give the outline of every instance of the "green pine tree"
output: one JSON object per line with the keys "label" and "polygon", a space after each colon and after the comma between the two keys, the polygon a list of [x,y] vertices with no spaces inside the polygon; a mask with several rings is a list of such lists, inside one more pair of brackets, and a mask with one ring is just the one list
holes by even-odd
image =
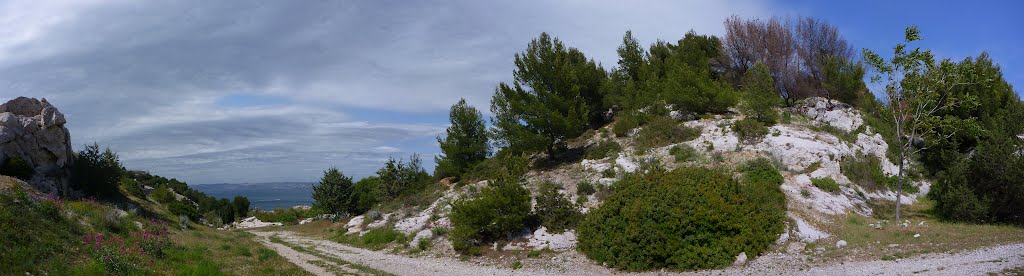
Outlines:
{"label": "green pine tree", "polygon": [[450,112],[450,119],[451,125],[447,130],[447,135],[444,139],[437,137],[442,152],[440,156],[435,157],[436,166],[435,177],[460,176],[473,166],[486,159],[490,152],[490,147],[482,114],[475,108],[467,104],[465,99],[461,99],[458,103],[452,106]]}
{"label": "green pine tree", "polygon": [[318,185],[314,185],[312,196],[314,200],[313,207],[326,213],[333,214],[347,213],[352,211],[352,202],[351,197],[353,190],[353,183],[352,178],[344,175],[337,169],[333,167],[326,170]]}
{"label": "green pine tree", "polygon": [[767,67],[761,63],[757,63],[751,69],[746,72],[744,76],[742,93],[744,98],[744,104],[741,106],[744,113],[758,121],[769,125],[774,124],[777,118],[777,114],[774,108],[782,104],[781,99],[774,93],[771,75]]}

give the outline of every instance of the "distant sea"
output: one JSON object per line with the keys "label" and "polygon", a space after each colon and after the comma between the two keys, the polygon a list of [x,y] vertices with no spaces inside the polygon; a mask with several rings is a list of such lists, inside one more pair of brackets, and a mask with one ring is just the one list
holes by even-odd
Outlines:
{"label": "distant sea", "polygon": [[208,184],[188,185],[197,190],[218,198],[225,198],[232,199],[238,195],[244,196],[248,198],[252,207],[262,210],[271,210],[275,208],[287,208],[299,205],[312,205],[311,190],[312,183],[296,182],[279,182],[277,183],[256,183],[234,184],[227,183],[223,184]]}

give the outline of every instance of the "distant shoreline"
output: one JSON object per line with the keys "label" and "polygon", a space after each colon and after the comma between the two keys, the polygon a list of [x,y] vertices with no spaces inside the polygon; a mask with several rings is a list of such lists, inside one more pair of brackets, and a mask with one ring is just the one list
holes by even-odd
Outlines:
{"label": "distant shoreline", "polygon": [[253,208],[264,210],[271,210],[275,208],[290,208],[295,206],[312,205],[311,190],[311,186],[315,183],[307,182],[273,182],[271,183],[233,183],[203,184],[189,185],[193,188],[216,197],[225,198],[233,198],[236,196],[244,196],[248,198]]}

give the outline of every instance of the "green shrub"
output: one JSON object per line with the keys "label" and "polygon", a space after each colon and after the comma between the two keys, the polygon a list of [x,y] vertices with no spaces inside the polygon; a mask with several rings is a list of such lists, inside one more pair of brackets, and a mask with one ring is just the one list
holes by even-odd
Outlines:
{"label": "green shrub", "polygon": [[732,129],[737,135],[741,142],[749,144],[753,144],[760,141],[768,134],[769,130],[763,123],[752,118],[747,118],[741,119],[734,122]]}
{"label": "green shrub", "polygon": [[197,220],[198,216],[196,209],[192,206],[178,201],[172,201],[167,206],[168,210],[173,214],[179,216],[185,216],[192,220]]}
{"label": "green shrub", "polygon": [[359,180],[353,185],[352,199],[352,214],[356,215],[365,213],[370,210],[373,206],[377,204],[380,197],[378,185],[378,178],[375,176],[370,176]]}
{"label": "green shrub", "polygon": [[669,152],[675,159],[675,161],[680,162],[697,161],[699,157],[699,153],[692,147],[688,145],[677,145],[670,148]]}
{"label": "green shrub", "polygon": [[839,192],[840,188],[837,182],[831,178],[812,178],[811,181],[814,186],[822,190],[830,193],[834,193]]}
{"label": "green shrub", "polygon": [[973,222],[984,222],[989,220],[988,211],[991,201],[982,200],[977,196],[968,179],[968,162],[962,161],[953,165],[945,172],[941,174],[938,181],[929,193],[929,197],[935,200],[935,204],[934,209],[939,217],[951,220]]}
{"label": "green shrub", "polygon": [[0,175],[5,175],[13,177],[20,179],[24,181],[29,181],[34,174],[34,169],[23,159],[19,156],[11,156],[6,159],[0,167]]}
{"label": "green shrub", "polygon": [[977,147],[973,155],[968,158],[962,156],[945,172],[940,174],[939,180],[932,187],[928,196],[936,201],[934,208],[939,217],[950,220],[987,223],[994,222],[1024,225],[1024,173],[1024,158],[1019,155],[1020,145],[1014,138],[997,136]]}
{"label": "green shrub", "polygon": [[121,176],[119,184],[122,188],[126,192],[130,195],[136,196],[141,198],[144,197],[144,193],[139,185],[137,181],[127,176]]}
{"label": "green shrub", "polygon": [[560,233],[568,229],[573,228],[580,218],[581,214],[577,207],[568,199],[559,192],[560,188],[552,183],[546,182],[541,184],[539,194],[536,199],[536,208],[535,212],[538,216],[543,226],[553,233]]}
{"label": "green shrub", "polygon": [[[867,191],[888,190],[896,190],[896,176],[886,176],[882,169],[880,160],[874,156],[862,155],[857,156],[846,157],[840,161],[841,172],[853,183],[859,185]],[[910,184],[907,178],[903,178],[905,182],[902,188],[904,193],[916,193],[918,188]]]}
{"label": "green shrub", "polygon": [[701,130],[702,129],[684,126],[677,121],[667,116],[659,116],[651,120],[645,127],[641,129],[635,140],[638,150],[643,151],[647,149],[665,146],[671,144],[683,142],[692,140],[700,136]]}
{"label": "green shrub", "polygon": [[74,161],[72,169],[71,181],[73,186],[86,192],[91,195],[99,197],[113,197],[119,195],[118,187],[119,181],[123,168],[116,153],[107,148],[105,151],[101,152],[98,144],[94,143],[83,150],[74,154]]}
{"label": "green shrub", "polygon": [[634,115],[626,114],[619,117],[613,126],[612,131],[617,137],[623,137],[627,136],[630,131],[640,126],[641,122],[639,118]]}
{"label": "green shrub", "polygon": [[727,174],[704,168],[682,168],[667,172],[655,171],[644,174],[631,174],[624,177],[601,206],[588,213],[578,229],[580,250],[589,257],[608,266],[635,271],[666,267],[676,269],[719,268],[731,264],[739,253],[744,252],[749,256],[756,256],[768,248],[782,231],[785,214],[785,197],[780,188],[782,178],[769,162],[761,162],[746,167],[742,183],[735,181]]}
{"label": "green shrub", "polygon": [[156,187],[150,195],[154,201],[165,204],[169,203],[175,200],[175,197],[173,193],[170,188],[162,187]]}
{"label": "green shrub", "polygon": [[369,230],[366,233],[359,237],[361,244],[365,247],[373,249],[380,249],[391,243],[405,239],[405,235],[395,229],[388,227],[382,227]]}
{"label": "green shrub", "polygon": [[423,238],[425,239],[420,239],[417,243],[416,248],[421,251],[423,251],[428,250],[431,246],[432,244],[430,239]]}
{"label": "green shrub", "polygon": [[608,157],[612,157],[617,156],[618,153],[622,151],[622,146],[618,143],[614,141],[605,141],[595,145],[587,148],[585,155],[586,159],[602,159]]}
{"label": "green shrub", "polygon": [[485,188],[473,199],[461,199],[453,203],[450,216],[453,228],[449,236],[455,250],[468,253],[473,246],[505,238],[523,229],[530,213],[531,203],[529,191],[522,186],[518,178],[507,177],[492,182],[492,184]]}
{"label": "green shrub", "polygon": [[351,177],[346,176],[334,166],[325,171],[319,182],[312,187],[313,207],[327,214],[349,214],[354,213],[355,209],[352,198],[354,185]]}
{"label": "green shrub", "polygon": [[593,184],[587,181],[582,181],[577,184],[577,195],[581,197],[586,197],[596,192],[595,188]]}

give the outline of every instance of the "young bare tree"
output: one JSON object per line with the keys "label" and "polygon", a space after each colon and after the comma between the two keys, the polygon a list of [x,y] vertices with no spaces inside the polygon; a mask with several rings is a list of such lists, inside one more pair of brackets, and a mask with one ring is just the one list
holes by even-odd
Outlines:
{"label": "young bare tree", "polygon": [[942,119],[938,113],[956,108],[962,104],[971,104],[976,100],[968,94],[947,93],[956,86],[963,85],[964,72],[971,72],[947,60],[936,63],[930,51],[917,48],[908,51],[908,44],[921,39],[919,31],[914,25],[906,29],[905,42],[895,45],[893,57],[887,60],[870,50],[864,49],[863,54],[868,67],[873,70],[875,75],[871,77],[872,82],[884,85],[884,90],[892,116],[892,121],[895,127],[898,150],[897,198],[896,202],[895,221],[900,221],[901,196],[903,191],[907,159],[925,149],[923,141],[924,137],[935,134],[935,128],[928,127]]}

